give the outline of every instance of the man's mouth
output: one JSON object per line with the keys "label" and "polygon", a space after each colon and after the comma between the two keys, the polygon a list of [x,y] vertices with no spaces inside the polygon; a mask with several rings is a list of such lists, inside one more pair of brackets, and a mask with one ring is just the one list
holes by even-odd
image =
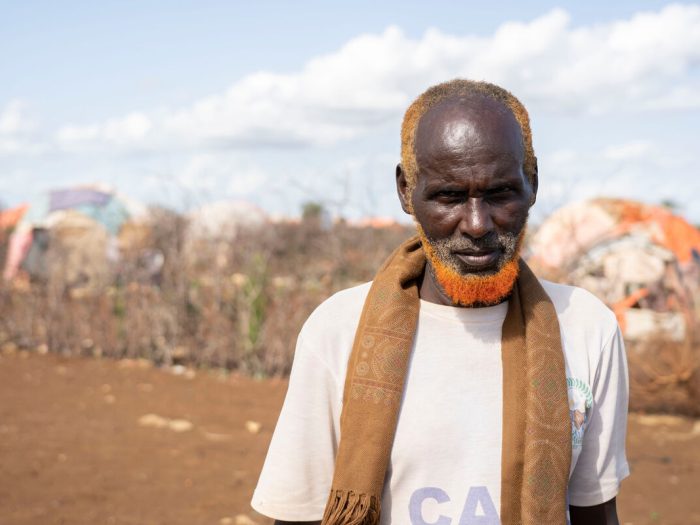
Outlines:
{"label": "man's mouth", "polygon": [[500,254],[500,250],[496,249],[490,250],[481,250],[477,251],[469,250],[462,250],[457,252],[453,252],[455,256],[471,269],[478,270],[488,269],[493,266],[498,260]]}

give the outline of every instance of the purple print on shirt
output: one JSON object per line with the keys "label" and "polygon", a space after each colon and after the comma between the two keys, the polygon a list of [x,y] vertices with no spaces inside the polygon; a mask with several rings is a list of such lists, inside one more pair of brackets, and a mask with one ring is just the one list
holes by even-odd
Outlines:
{"label": "purple print on shirt", "polygon": [[[457,525],[500,525],[500,520],[491,496],[486,486],[476,486],[469,489],[463,509]],[[443,489],[436,487],[424,487],[416,490],[412,495],[409,502],[409,514],[412,525],[452,525],[454,520],[450,517],[442,514],[432,521],[427,521],[423,513],[423,503],[427,500],[431,500],[439,504],[450,502],[450,497]]]}

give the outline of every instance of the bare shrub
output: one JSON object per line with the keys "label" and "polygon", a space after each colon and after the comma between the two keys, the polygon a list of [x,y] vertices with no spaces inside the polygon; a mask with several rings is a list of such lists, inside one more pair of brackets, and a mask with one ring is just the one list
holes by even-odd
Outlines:
{"label": "bare shrub", "polygon": [[[186,218],[167,210],[154,210],[146,234],[122,247],[118,264],[112,268],[101,254],[98,258],[72,238],[57,239],[52,236],[46,256],[47,278],[28,283],[24,280],[0,284],[0,345],[8,341],[21,348],[45,348],[52,352],[119,358],[146,358],[163,365],[180,364],[241,370],[253,376],[286,375],[290,370],[297,334],[311,311],[334,291],[371,279],[380,263],[396,245],[413,232],[412,228],[397,227],[384,229],[352,228],[341,222],[329,229],[313,216],[299,223],[267,224],[261,227],[239,229],[234,236],[188,240]],[[162,261],[154,273],[154,260]],[[104,251],[104,241],[96,249]]]}
{"label": "bare shrub", "polygon": [[627,343],[627,351],[630,380],[630,409],[653,412],[672,412],[696,416],[700,415],[700,343],[692,338],[682,342],[674,342],[657,337],[643,342]]}
{"label": "bare shrub", "polygon": [[[306,317],[327,297],[338,290],[370,280],[388,253],[413,232],[413,227],[357,228],[341,222],[328,229],[313,214],[300,223],[267,224],[261,227],[242,229],[232,236],[186,242],[187,222],[181,215],[165,210],[155,210],[146,234],[122,247],[121,259],[115,269],[101,266],[85,252],[80,260],[68,243],[51,242],[47,256],[48,278],[28,284],[25,279],[6,284],[0,278],[0,345],[81,355],[121,358],[145,358],[163,365],[179,364],[240,370],[254,376],[285,375],[290,371],[297,335]],[[632,409],[700,414],[700,344],[696,336],[683,343],[672,343],[660,337],[640,343],[627,342]],[[0,241],[0,254],[6,249],[6,237]],[[152,261],[162,261],[155,272]]]}

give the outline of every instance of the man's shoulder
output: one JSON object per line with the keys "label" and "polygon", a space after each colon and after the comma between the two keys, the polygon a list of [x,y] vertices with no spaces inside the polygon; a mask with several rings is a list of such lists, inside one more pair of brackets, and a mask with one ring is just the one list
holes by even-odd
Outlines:
{"label": "man's shoulder", "polygon": [[586,289],[570,285],[556,283],[542,279],[539,280],[554,306],[560,323],[564,329],[575,327],[579,330],[593,331],[598,332],[604,337],[613,334],[618,328],[617,320],[613,312],[598,298]]}
{"label": "man's shoulder", "polygon": [[368,282],[339,291],[334,294],[321,303],[311,314],[305,323],[300,336],[308,341],[339,337],[353,337],[358,324],[364,303],[372,282]]}

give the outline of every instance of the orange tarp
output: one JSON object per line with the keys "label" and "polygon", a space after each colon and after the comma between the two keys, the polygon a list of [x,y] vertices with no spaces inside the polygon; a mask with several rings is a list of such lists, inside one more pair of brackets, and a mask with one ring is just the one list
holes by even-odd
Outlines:
{"label": "orange tarp", "polygon": [[654,241],[673,252],[681,264],[691,261],[693,249],[700,253],[700,231],[682,218],[663,208],[643,204],[638,202],[612,199],[598,199],[599,203],[614,213],[619,214],[620,222],[619,226],[622,231],[630,230],[639,223],[643,223],[653,226],[650,230]]}
{"label": "orange tarp", "polygon": [[26,203],[15,208],[10,209],[6,210],[0,210],[0,230],[9,229],[15,226],[22,218],[26,212],[29,206]]}

